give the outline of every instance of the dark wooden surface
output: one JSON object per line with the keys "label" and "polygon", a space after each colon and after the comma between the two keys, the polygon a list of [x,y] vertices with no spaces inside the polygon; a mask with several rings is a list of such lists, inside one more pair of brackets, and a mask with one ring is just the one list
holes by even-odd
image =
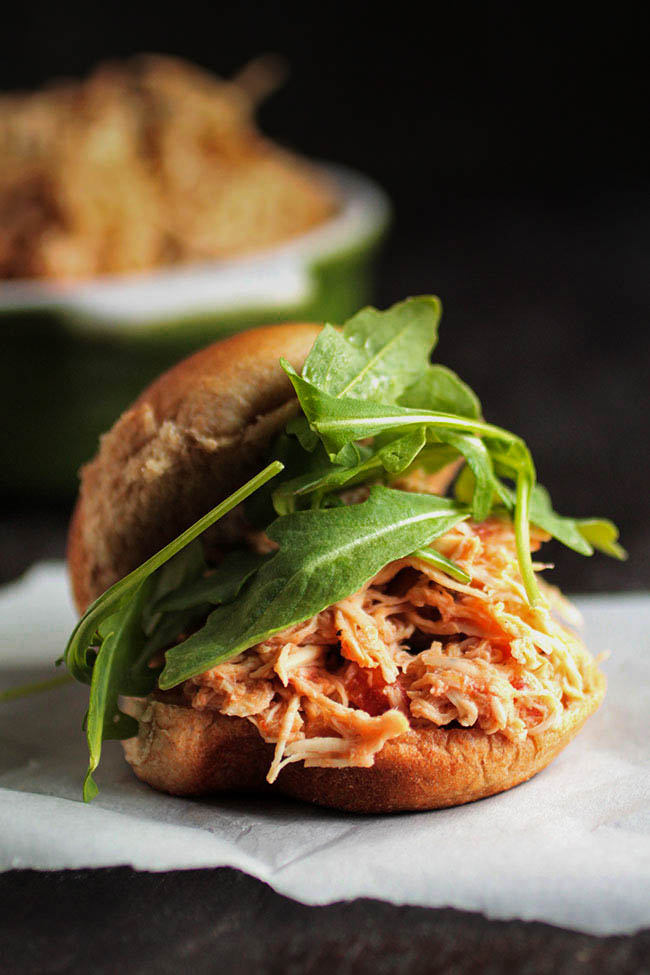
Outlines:
{"label": "dark wooden surface", "polygon": [[601,939],[536,923],[490,922],[481,916],[457,911],[399,907],[368,899],[311,909],[273,893],[268,886],[231,869],[160,874],[135,873],[125,867],[105,870],[46,873],[9,873],[0,877],[0,968],[4,974],[36,972],[46,975],[81,971],[109,975],[121,971],[155,975],[183,972],[261,973],[270,975],[333,972],[343,975],[380,975],[391,972],[466,975],[520,973],[559,975],[640,975],[649,970],[650,931],[633,938],[615,937]]}

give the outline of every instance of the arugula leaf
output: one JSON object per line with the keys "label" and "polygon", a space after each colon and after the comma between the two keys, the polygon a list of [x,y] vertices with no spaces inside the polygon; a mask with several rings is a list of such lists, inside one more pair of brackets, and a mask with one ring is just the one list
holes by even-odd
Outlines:
{"label": "arugula leaf", "polygon": [[549,492],[538,483],[531,494],[530,521],[570,548],[584,555],[590,555],[594,553],[592,548],[579,530],[575,520],[558,515],[553,510]]}
{"label": "arugula leaf", "polygon": [[243,549],[234,552],[212,573],[193,578],[172,590],[156,590],[160,595],[151,602],[151,611],[155,616],[155,625],[148,630],[149,636],[142,652],[145,659],[150,660],[155,653],[168,647],[179,635],[203,622],[214,606],[233,601],[248,579],[270,557]]}
{"label": "arugula leaf", "polygon": [[309,435],[314,438],[314,445],[308,452],[296,437],[287,433],[290,424],[275,438],[269,455],[283,465],[283,471],[274,479],[266,483],[248,499],[245,505],[246,520],[255,528],[264,530],[276,514],[273,501],[273,495],[278,486],[312,469],[320,469],[322,462],[330,463],[317,435],[310,428],[303,414],[298,419],[302,420]]}
{"label": "arugula leaf", "polygon": [[157,653],[166,648],[178,638],[180,634],[193,629],[201,623],[212,608],[211,604],[206,603],[177,611],[160,614],[159,621],[154,630],[147,636],[147,641],[142,650],[142,656],[149,660]]}
{"label": "arugula leaf", "polygon": [[179,587],[160,598],[155,604],[155,608],[159,613],[189,609],[206,604],[217,605],[230,602],[237,596],[245,583],[250,577],[270,557],[245,549],[240,549],[228,554],[217,568],[209,574],[193,580]]}
{"label": "arugula leaf", "polygon": [[399,405],[416,409],[425,409],[435,412],[448,413],[470,418],[480,419],[482,413],[480,401],[472,389],[457,376],[451,369],[439,364],[429,366],[416,382],[407,388],[398,400]]}
{"label": "arugula leaf", "polygon": [[[75,627],[65,652],[65,661],[71,676],[90,685],[89,705],[86,720],[86,733],[89,751],[89,764],[83,787],[84,801],[90,801],[98,792],[92,775],[99,763],[103,740],[132,737],[138,730],[137,722],[119,710],[118,701],[120,694],[139,696],[147,695],[155,687],[158,671],[148,665],[156,645],[165,646],[170,619],[156,611],[155,600],[165,597],[170,587],[197,572],[203,563],[196,549],[180,554],[200,533],[243,501],[255,490],[282,470],[282,465],[275,461],[143,564],[108,590],[94,602]],[[143,624],[154,633],[148,637]],[[177,618],[170,621],[175,628],[179,624]],[[147,608],[154,601],[153,611]],[[175,629],[172,637],[178,635],[179,630]]]}
{"label": "arugula leaf", "polygon": [[282,358],[281,363],[293,385],[303,410],[313,431],[318,434],[332,460],[336,461],[342,450],[355,441],[364,440],[387,432],[396,433],[419,427],[430,427],[436,434],[446,430],[459,432],[478,433],[504,443],[504,449],[500,456],[504,463],[508,462],[507,448],[515,443],[525,447],[521,439],[503,429],[476,419],[357,399],[350,397],[338,399],[329,395],[299,376],[288,362]]}
{"label": "arugula leaf", "polygon": [[531,493],[530,514],[530,521],[572,550],[586,556],[591,556],[596,548],[617,559],[624,560],[627,556],[625,550],[617,543],[618,531],[611,521],[600,519],[575,519],[557,514],[553,509],[549,492],[541,484],[537,484]]}
{"label": "arugula leaf", "polygon": [[311,429],[305,415],[301,415],[291,418],[288,422],[285,429],[286,433],[296,438],[303,449],[308,452],[315,450],[319,443],[319,438]]}
{"label": "arugula leaf", "polygon": [[[363,462],[351,468],[341,464],[334,464],[327,455],[320,444],[317,454],[313,456],[314,462],[306,465],[304,473],[280,484],[273,493],[273,505],[277,515],[285,515],[295,511],[300,501],[315,495],[320,495],[340,489],[350,481],[356,471],[367,472]],[[320,507],[319,501],[312,498],[314,507]],[[372,455],[372,451],[368,451],[368,456]]]}
{"label": "arugula leaf", "polygon": [[[434,364],[410,387],[399,397],[398,404],[410,408],[454,415],[474,419],[481,418],[481,404],[474,392],[453,371],[442,365]],[[478,436],[450,431],[446,432],[436,431],[436,439],[452,448],[464,458],[475,476],[474,489],[471,496],[472,516],[474,520],[480,522],[488,516],[495,491],[499,494],[499,485],[495,476],[489,451]],[[455,459],[442,451],[430,448],[420,459],[418,465],[430,470],[438,470],[445,466],[445,461]]]}
{"label": "arugula leaf", "polygon": [[[423,429],[417,429],[395,437],[387,437],[382,443],[378,437],[375,445],[358,447],[359,462],[350,467],[333,463],[324,452],[319,456],[319,462],[301,476],[280,485],[273,494],[273,501],[276,512],[281,516],[295,510],[295,501],[310,496],[317,496],[317,501],[324,495],[343,488],[379,479],[383,476],[383,472],[395,477],[409,468],[425,444],[426,436]],[[315,502],[314,507],[321,506]]]}
{"label": "arugula leaf", "polygon": [[[319,435],[331,459],[336,462],[351,443],[390,432],[394,435],[424,426],[434,439],[443,439],[450,434],[467,434],[480,436],[489,452],[492,464],[499,463],[516,481],[514,524],[519,565],[529,602],[534,605],[540,597],[532,565],[530,550],[528,512],[530,493],[535,482],[535,468],[528,449],[523,441],[512,433],[478,419],[365,401],[351,398],[336,399],[300,377],[285,359],[282,364],[296,390],[300,403],[312,429]],[[492,481],[492,486],[498,489],[498,481],[492,479],[484,457],[480,457],[477,450],[471,450],[472,460],[482,479],[477,485],[479,492],[477,504],[479,511],[484,510],[487,496],[486,481]],[[457,449],[462,445],[469,449],[468,443],[457,439],[454,445]]]}
{"label": "arugula leaf", "polygon": [[609,519],[580,519],[577,523],[580,532],[588,543],[595,548],[612,557],[622,560],[626,560],[628,556],[626,551],[618,542],[619,533],[617,528]]}
{"label": "arugula leaf", "polygon": [[118,606],[126,596],[133,595],[148,577],[209,527],[232,510],[283,469],[283,465],[276,460],[205,515],[184,532],[132,572],[109,588],[92,603],[78,622],[72,633],[63,657],[68,670],[75,679],[87,684],[91,683],[95,655],[91,650],[99,626]]}
{"label": "arugula leaf", "polygon": [[92,672],[86,730],[89,753],[89,764],[83,786],[84,801],[90,801],[98,792],[92,775],[99,764],[103,740],[132,738],[138,731],[137,721],[120,711],[118,701],[120,693],[147,695],[155,687],[157,672],[142,662],[139,667],[132,662],[139,658],[146,639],[141,623],[142,611],[151,590],[151,582],[148,578],[135,592],[128,595],[113,614],[101,622],[99,632],[101,641]]}
{"label": "arugula leaf", "polygon": [[411,553],[413,556],[429,563],[436,568],[442,571],[453,578],[465,584],[470,584],[472,578],[461,567],[441,554],[435,548],[428,548],[424,549],[418,549]]}
{"label": "arugula leaf", "polygon": [[422,374],[437,340],[437,329],[441,311],[440,300],[430,295],[408,299],[383,312],[371,307],[364,308],[346,323],[342,331],[326,325],[317,338],[303,368],[303,375],[306,380],[337,399],[345,396],[391,403]]}
{"label": "arugula leaf", "polygon": [[164,602],[170,595],[201,578],[207,570],[207,566],[200,541],[195,539],[156,571],[152,577],[154,581],[151,595],[143,611],[143,628],[149,636],[159,625],[164,608],[158,604]]}
{"label": "arugula leaf", "polygon": [[472,509],[472,518],[479,523],[486,519],[493,505],[494,493],[501,494],[501,486],[494,473],[491,457],[489,452],[483,441],[478,436],[447,431],[437,435],[441,440],[454,448],[465,458],[470,469],[474,475],[475,483],[471,501]]}
{"label": "arugula leaf", "polygon": [[411,466],[426,444],[426,430],[421,427],[389,438],[385,443],[379,436],[376,440],[379,446],[375,456],[387,473],[393,476],[397,476],[401,474]]}
{"label": "arugula leaf", "polygon": [[[430,474],[436,473],[446,466],[458,460],[460,455],[457,450],[446,444],[439,442],[429,444],[428,439],[426,445],[408,468],[406,473],[418,469]],[[471,493],[466,502],[471,503]]]}
{"label": "arugula leaf", "polygon": [[[234,561],[229,559],[214,573],[209,576],[198,578],[171,592],[156,603],[154,607],[157,611],[157,623],[150,633],[142,655],[150,660],[155,653],[166,648],[183,633],[194,628],[203,622],[214,606],[231,601],[236,597],[246,581],[268,557],[243,550],[236,554]],[[233,574],[229,575],[230,568]]]}
{"label": "arugula leaf", "polygon": [[[537,482],[531,492],[529,518],[532,523],[569,548],[585,556],[592,556],[595,548],[610,556],[624,561],[627,557],[627,553],[617,541],[619,533],[615,525],[607,519],[577,519],[561,515],[554,511],[548,490]],[[457,478],[454,488],[454,495],[460,503],[470,503],[473,489],[474,477],[469,468],[465,468]],[[515,492],[499,481],[501,499],[508,508],[513,508],[515,500]]]}
{"label": "arugula leaf", "polygon": [[160,567],[151,577],[152,583],[151,593],[143,608],[142,623],[147,639],[141,651],[141,656],[146,663],[158,652],[166,647],[177,638],[179,634],[201,622],[210,609],[210,605],[181,607],[174,611],[166,611],[162,604],[173,597],[177,592],[200,582],[207,569],[202,547],[197,538]]}
{"label": "arugula leaf", "polygon": [[294,624],[305,620],[358,589],[385,565],[429,543],[469,515],[468,509],[453,500],[374,486],[367,501],[356,505],[296,512],[277,519],[268,529],[268,536],[280,545],[279,551],[261,567],[248,585],[234,602],[218,607],[209,617],[204,628],[167,652],[165,668],[159,679],[159,687],[167,689],[211,668]]}

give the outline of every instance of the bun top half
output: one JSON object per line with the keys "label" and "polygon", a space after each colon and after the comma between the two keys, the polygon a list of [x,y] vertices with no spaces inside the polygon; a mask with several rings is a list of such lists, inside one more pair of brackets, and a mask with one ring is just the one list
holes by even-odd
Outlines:
{"label": "bun top half", "polygon": [[278,361],[282,355],[297,369],[301,369],[321,326],[306,323],[269,326],[247,331],[216,343],[182,361],[155,380],[102,438],[95,458],[82,468],[80,491],[70,527],[67,556],[74,599],[80,613],[109,586],[126,575],[218,503],[260,469],[274,437],[298,408],[292,387]]}

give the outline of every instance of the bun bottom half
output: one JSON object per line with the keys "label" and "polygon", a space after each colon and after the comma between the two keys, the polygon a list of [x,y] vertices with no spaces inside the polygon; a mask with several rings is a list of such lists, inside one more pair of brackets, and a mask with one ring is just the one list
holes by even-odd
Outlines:
{"label": "bun bottom half", "polygon": [[307,768],[301,763],[287,765],[271,786],[265,778],[273,757],[274,746],[263,741],[255,727],[244,718],[228,717],[213,711],[199,711],[188,706],[150,698],[145,700],[129,699],[125,709],[139,720],[139,735],[123,743],[125,754],[136,775],[155,789],[180,796],[205,796],[228,792],[272,792],[330,808],[361,813],[382,813],[442,808],[471,802],[506,790],[525,781],[547,766],[573,737],[601,703],[605,690],[605,678],[595,667],[589,693],[564,707],[562,720],[556,727],[516,743],[499,733],[489,735],[472,728],[416,728],[386,743],[370,768]]}

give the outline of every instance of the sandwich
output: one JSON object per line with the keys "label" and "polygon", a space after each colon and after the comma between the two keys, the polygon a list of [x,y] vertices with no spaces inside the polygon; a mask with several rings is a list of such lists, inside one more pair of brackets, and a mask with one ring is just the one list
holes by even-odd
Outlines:
{"label": "sandwich", "polygon": [[102,438],[96,457],[82,469],[80,491],[69,532],[68,560],[73,596],[82,615],[63,655],[70,674],[91,687],[85,725],[90,757],[83,797],[92,799],[103,740],[120,738],[135,775],[156,789],[182,796],[268,790],[336,809],[371,813],[438,808],[472,801],[514,787],[544,768],[573,737],[603,700],[606,679],[576,633],[577,611],[544,579],[537,551],[551,536],[580,553],[624,557],[615,526],[605,519],[575,519],[556,514],[522,438],[485,420],[478,397],[452,370],[432,361],[441,309],[436,297],[414,297],[383,311],[364,308],[342,327],[289,323],[242,332],[198,352],[158,378]]}

